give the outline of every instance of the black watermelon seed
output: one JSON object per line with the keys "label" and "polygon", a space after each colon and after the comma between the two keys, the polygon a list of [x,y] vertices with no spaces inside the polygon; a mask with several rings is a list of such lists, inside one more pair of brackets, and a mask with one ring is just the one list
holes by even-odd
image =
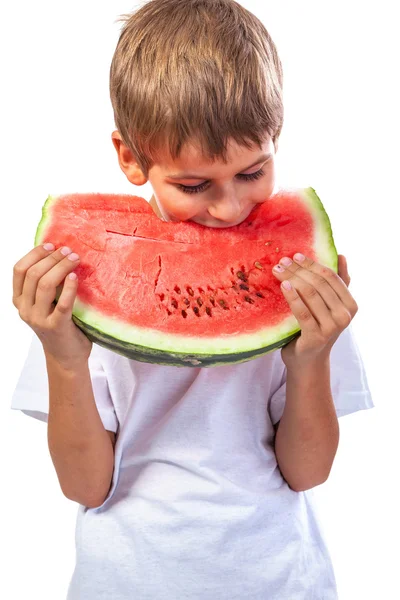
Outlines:
{"label": "black watermelon seed", "polygon": [[229,308],[226,303],[223,299],[219,299],[221,300],[218,300],[218,302],[222,308],[226,309],[225,310],[229,309]]}
{"label": "black watermelon seed", "polygon": [[215,299],[212,297],[210,297],[210,301],[213,306],[215,306]]}
{"label": "black watermelon seed", "polygon": [[172,305],[175,309],[178,308],[178,303],[176,299],[172,299],[171,302]]}
{"label": "black watermelon seed", "polygon": [[200,317],[200,313],[199,308],[195,306],[194,308],[193,306],[193,310],[196,315],[196,316]]}
{"label": "black watermelon seed", "polygon": [[244,298],[246,302],[253,304],[254,302],[254,301],[251,297],[247,296],[244,297]]}
{"label": "black watermelon seed", "polygon": [[187,290],[190,296],[194,296],[194,292],[192,288],[190,287],[188,287]]}
{"label": "black watermelon seed", "polygon": [[260,292],[256,292],[256,296],[261,297],[259,298],[264,298],[264,295]]}
{"label": "black watermelon seed", "polygon": [[174,291],[179,294],[181,294],[181,291],[179,287],[177,286],[175,286]]}
{"label": "black watermelon seed", "polygon": [[208,307],[206,307],[206,311],[207,315],[211,317],[212,315],[211,309]]}
{"label": "black watermelon seed", "polygon": [[197,299],[197,304],[201,307],[203,304],[203,302],[199,296]]}
{"label": "black watermelon seed", "polygon": [[189,306],[190,304],[190,303],[189,299],[185,298],[184,297],[183,301],[186,306]]}
{"label": "black watermelon seed", "polygon": [[238,271],[237,273],[237,277],[243,281],[247,281],[247,277],[246,276],[242,271]]}
{"label": "black watermelon seed", "polygon": [[185,310],[182,310],[181,313],[184,318],[188,317],[187,316],[187,314]]}
{"label": "black watermelon seed", "polygon": [[240,284],[240,289],[244,290],[249,291],[249,287],[248,286],[244,284]]}

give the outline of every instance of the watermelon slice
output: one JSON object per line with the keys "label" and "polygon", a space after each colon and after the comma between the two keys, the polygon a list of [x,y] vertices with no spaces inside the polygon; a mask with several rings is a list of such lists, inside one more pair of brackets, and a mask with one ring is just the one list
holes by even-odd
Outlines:
{"label": "watermelon slice", "polygon": [[73,320],[91,340],[127,357],[140,361],[179,366],[210,366],[243,362],[282,347],[300,333],[299,324],[293,315],[271,270],[281,257],[300,251],[337,272],[337,256],[329,219],[313,188],[303,190],[280,191],[255,208],[245,221],[237,226],[222,229],[208,228],[192,222],[174,223],[161,221],[144,198],[125,195],[79,194],[48,197],[43,209],[35,240],[36,245],[50,241],[58,247],[66,244],[81,256],[81,262],[75,270],[79,279],[78,293],[73,312]]}

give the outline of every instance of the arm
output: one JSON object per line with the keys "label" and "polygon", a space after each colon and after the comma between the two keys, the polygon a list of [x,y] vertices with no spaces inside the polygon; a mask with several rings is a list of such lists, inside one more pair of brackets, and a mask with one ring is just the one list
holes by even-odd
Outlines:
{"label": "arm", "polygon": [[330,378],[329,357],[310,364],[300,370],[288,369],[286,388],[286,401],[283,414],[276,431],[275,444],[275,451],[279,467],[284,478],[292,489],[299,492],[321,484],[327,480],[337,451],[339,440],[339,427],[330,389]]}
{"label": "arm", "polygon": [[95,404],[88,365],[84,362],[79,369],[69,370],[64,369],[56,362],[46,355],[49,385],[48,443],[50,454],[63,492],[66,497],[90,508],[98,506],[104,501],[110,488],[113,473],[114,459],[113,441],[115,437],[115,433],[106,431],[101,420]]}
{"label": "arm", "polygon": [[338,273],[297,252],[292,259],[284,256],[273,269],[273,273],[281,282],[281,289],[301,329],[301,334],[282,349],[281,355],[287,369],[286,402],[283,414],[276,432],[275,447],[278,464],[289,485],[296,491],[302,491],[323,483],[328,477],[337,450],[339,439],[339,427],[330,387],[330,351],[342,331],[348,326],[359,308],[348,289],[350,278],[345,257],[338,254]]}
{"label": "arm", "polygon": [[[72,312],[78,288],[78,280],[74,270],[79,263],[79,256],[67,247],[55,249],[54,245],[48,242],[35,248],[14,265],[13,286],[13,302],[21,317],[34,331],[42,343],[46,358],[49,386],[48,443],[51,456],[62,490],[67,497],[89,507],[96,507],[103,502],[110,488],[114,462],[113,443],[116,437],[104,428],[95,404],[88,365],[92,343],[72,322]],[[56,304],[57,288],[62,288]]]}

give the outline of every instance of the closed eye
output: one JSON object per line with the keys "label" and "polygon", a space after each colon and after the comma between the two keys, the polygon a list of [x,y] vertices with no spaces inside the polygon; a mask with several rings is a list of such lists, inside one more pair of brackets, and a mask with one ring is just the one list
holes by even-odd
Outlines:
{"label": "closed eye", "polygon": [[[203,183],[196,186],[186,186],[182,184],[176,184],[178,188],[185,193],[199,193],[203,191],[208,187],[209,183],[207,181]],[[262,167],[260,170],[254,173],[250,174],[239,174],[235,177],[243,181],[253,181],[258,179],[265,175],[265,172]]]}

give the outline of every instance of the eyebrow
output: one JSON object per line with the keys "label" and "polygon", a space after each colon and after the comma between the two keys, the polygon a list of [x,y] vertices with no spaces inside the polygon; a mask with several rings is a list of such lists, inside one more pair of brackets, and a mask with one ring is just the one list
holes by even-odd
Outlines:
{"label": "eyebrow", "polygon": [[[171,175],[167,175],[168,178],[173,179],[195,179],[193,180],[200,179],[207,179],[209,178],[200,174],[190,174],[182,172]],[[245,171],[262,162],[267,160],[272,156],[270,152],[269,154],[264,154],[260,157],[252,164],[241,170]]]}

